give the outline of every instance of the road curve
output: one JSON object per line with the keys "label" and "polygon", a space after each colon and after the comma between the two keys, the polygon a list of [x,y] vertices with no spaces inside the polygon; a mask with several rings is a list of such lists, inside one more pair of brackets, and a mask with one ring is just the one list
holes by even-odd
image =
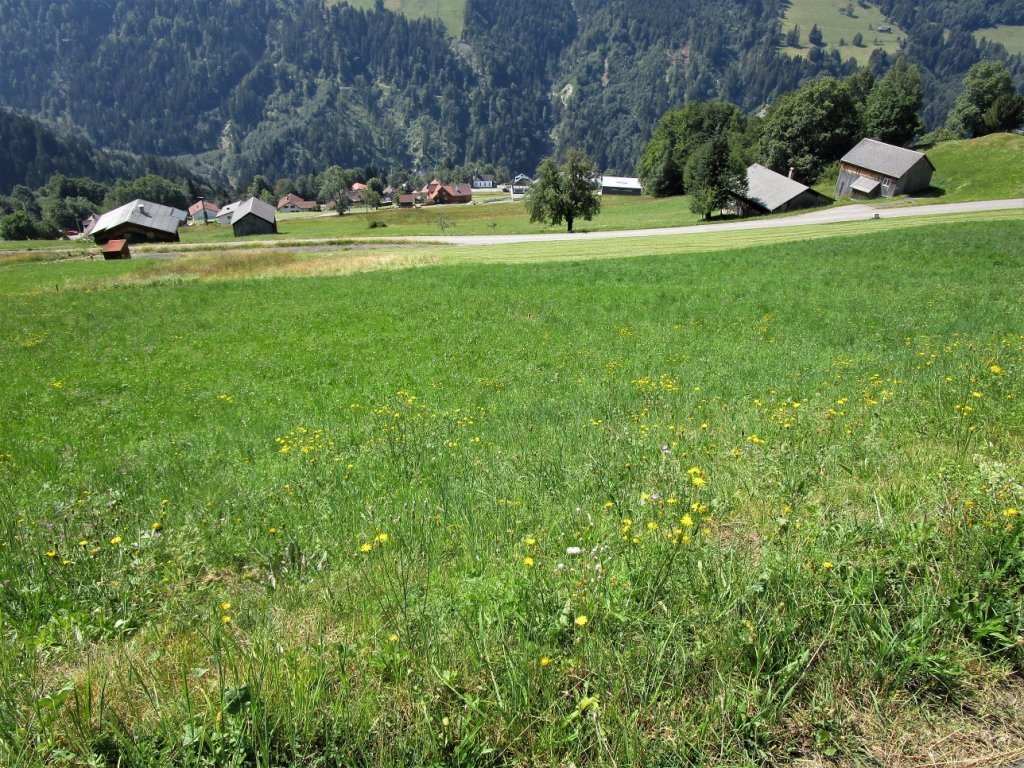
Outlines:
{"label": "road curve", "polygon": [[525,243],[597,240],[701,234],[732,231],[771,229],[856,221],[877,218],[883,219],[950,215],[948,214],[1019,209],[1024,210],[1024,198],[888,208],[859,204],[773,219],[752,219],[712,224],[650,229],[565,233],[509,235],[456,236],[408,236],[388,239],[412,242],[424,242],[471,246],[503,245]]}

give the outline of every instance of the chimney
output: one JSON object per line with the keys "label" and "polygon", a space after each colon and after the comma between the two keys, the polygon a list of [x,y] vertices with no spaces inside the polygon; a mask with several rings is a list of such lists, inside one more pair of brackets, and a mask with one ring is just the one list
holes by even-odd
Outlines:
{"label": "chimney", "polygon": [[794,179],[795,173],[795,167],[790,167],[788,175],[789,180],[790,179]]}

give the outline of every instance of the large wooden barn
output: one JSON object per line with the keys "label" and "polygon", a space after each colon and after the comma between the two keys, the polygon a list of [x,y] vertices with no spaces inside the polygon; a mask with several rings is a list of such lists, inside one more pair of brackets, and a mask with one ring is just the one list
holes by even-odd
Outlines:
{"label": "large wooden barn", "polygon": [[835,197],[848,196],[855,198],[891,197],[903,194],[911,194],[928,189],[935,168],[927,156],[922,153],[888,144],[872,139],[864,139],[840,160],[840,173],[836,186]]}
{"label": "large wooden barn", "polygon": [[103,245],[111,240],[122,239],[131,244],[149,242],[179,242],[178,227],[187,219],[187,212],[174,208],[138,199],[103,214],[89,232],[97,244]]}

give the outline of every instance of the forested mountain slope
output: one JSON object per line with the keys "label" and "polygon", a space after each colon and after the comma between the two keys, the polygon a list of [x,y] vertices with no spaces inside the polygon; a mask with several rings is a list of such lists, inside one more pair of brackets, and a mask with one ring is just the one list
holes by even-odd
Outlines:
{"label": "forested mountain slope", "polygon": [[[332,164],[431,167],[447,158],[456,163],[480,161],[528,172],[548,153],[580,145],[606,170],[630,174],[657,118],[669,108],[693,99],[724,98],[751,112],[817,74],[848,75],[856,65],[829,53],[794,59],[779,53],[782,0],[645,0],[467,0],[461,40],[454,40],[439,20],[409,18],[386,9],[381,1],[368,11],[322,0],[224,0],[216,4],[185,0],[171,4],[134,0],[0,0],[0,105],[83,129],[99,146],[167,156],[216,151],[216,162],[235,179],[308,173]],[[1003,49],[980,50],[970,31],[999,23],[1022,23],[1019,1],[880,0],[881,9],[908,31],[907,56],[921,66],[926,92],[925,118],[931,127],[943,122],[962,74],[984,54],[1005,56]],[[889,65],[882,54],[871,61],[879,72]],[[1021,57],[1010,58],[1011,70],[1021,76]]]}

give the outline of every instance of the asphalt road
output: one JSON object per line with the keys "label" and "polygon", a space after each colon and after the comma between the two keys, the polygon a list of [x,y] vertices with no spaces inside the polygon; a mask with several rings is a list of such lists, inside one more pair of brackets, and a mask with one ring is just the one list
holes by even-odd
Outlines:
{"label": "asphalt road", "polygon": [[881,219],[948,215],[958,213],[1020,209],[1024,214],[1024,198],[902,207],[878,207],[870,205],[852,205],[776,219],[751,219],[727,222],[666,228],[572,233],[507,235],[402,237],[394,239],[411,242],[426,242],[473,246],[502,245],[524,243],[596,240],[700,234],[708,234],[716,232],[768,229],[857,221],[877,218]]}

